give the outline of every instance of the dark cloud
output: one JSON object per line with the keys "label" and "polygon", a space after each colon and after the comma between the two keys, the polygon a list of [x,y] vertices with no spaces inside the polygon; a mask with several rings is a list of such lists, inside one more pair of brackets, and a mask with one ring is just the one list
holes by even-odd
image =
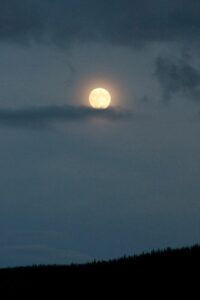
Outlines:
{"label": "dark cloud", "polygon": [[0,109],[0,126],[17,127],[38,129],[50,127],[56,122],[82,121],[86,121],[95,118],[101,118],[115,121],[129,118],[130,113],[121,109],[111,108],[104,110],[97,110],[84,106],[48,106],[44,107],[36,107],[16,109]]}
{"label": "dark cloud", "polygon": [[164,97],[166,99],[171,99],[175,94],[180,93],[190,97],[190,99],[200,100],[200,71],[194,67],[188,62],[181,59],[175,62],[169,58],[159,57],[156,61],[156,67],[155,74],[161,85],[163,89]]}
{"label": "dark cloud", "polygon": [[74,42],[80,42],[97,41],[130,46],[149,41],[172,40],[196,39],[200,33],[200,19],[199,17],[200,5],[200,0],[176,0],[172,1],[160,0],[96,0],[71,0],[67,1],[63,0],[56,1],[52,0],[22,0],[18,1],[14,0],[0,0],[0,39],[6,41],[27,42],[31,40],[52,42],[61,45],[69,45]]}

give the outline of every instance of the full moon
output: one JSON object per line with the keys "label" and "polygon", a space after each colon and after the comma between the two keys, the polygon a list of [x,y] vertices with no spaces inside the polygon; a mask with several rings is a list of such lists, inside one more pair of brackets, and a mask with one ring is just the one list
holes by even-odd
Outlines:
{"label": "full moon", "polygon": [[109,92],[106,89],[102,88],[96,88],[91,91],[89,97],[89,101],[91,106],[96,109],[104,109],[108,108],[111,102],[111,96]]}

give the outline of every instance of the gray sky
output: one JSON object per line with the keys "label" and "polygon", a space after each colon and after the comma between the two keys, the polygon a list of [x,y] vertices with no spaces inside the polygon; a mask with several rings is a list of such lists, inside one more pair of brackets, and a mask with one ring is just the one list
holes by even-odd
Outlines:
{"label": "gray sky", "polygon": [[[107,1],[72,1],[34,0],[8,1],[0,0],[0,203],[0,266],[8,266],[47,263],[83,262],[94,259],[106,259],[143,252],[159,248],[185,246],[200,242],[200,190],[199,186],[200,170],[200,75],[199,46],[200,23],[199,19],[200,5],[199,0],[151,1]],[[112,108],[104,112],[96,112],[88,107],[88,95],[91,88],[100,86],[107,88],[112,94]]]}

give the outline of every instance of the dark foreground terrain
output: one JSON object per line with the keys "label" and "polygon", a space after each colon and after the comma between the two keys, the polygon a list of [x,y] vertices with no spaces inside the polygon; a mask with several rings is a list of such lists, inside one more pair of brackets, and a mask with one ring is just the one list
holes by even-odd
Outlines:
{"label": "dark foreground terrain", "polygon": [[[124,295],[120,298],[125,299],[134,298],[139,293],[141,297],[145,294],[149,296],[160,293],[160,298],[163,299],[166,294],[174,295],[174,292],[182,294],[186,293],[190,290],[190,298],[192,297],[192,293],[198,291],[198,297],[200,293],[200,246],[196,246],[189,248],[185,248],[174,250],[169,249],[162,251],[154,251],[148,254],[144,254],[139,256],[127,257],[106,262],[97,262],[81,265],[59,266],[38,266],[0,269],[0,290],[4,300],[5,295],[23,293],[29,298],[34,295],[40,296],[44,295],[49,297],[54,295],[54,299],[70,299],[74,296],[80,295],[85,298],[85,296],[92,297],[94,300],[100,296],[105,298],[109,295],[114,296]],[[130,298],[131,294],[135,296]]]}

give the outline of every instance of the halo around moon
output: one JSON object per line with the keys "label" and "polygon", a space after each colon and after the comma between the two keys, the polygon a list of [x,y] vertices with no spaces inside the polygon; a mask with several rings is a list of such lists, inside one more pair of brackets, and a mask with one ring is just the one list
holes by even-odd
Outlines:
{"label": "halo around moon", "polygon": [[89,95],[89,101],[91,106],[96,109],[104,109],[108,108],[111,102],[111,96],[109,92],[106,89],[102,88],[96,88],[92,90]]}

